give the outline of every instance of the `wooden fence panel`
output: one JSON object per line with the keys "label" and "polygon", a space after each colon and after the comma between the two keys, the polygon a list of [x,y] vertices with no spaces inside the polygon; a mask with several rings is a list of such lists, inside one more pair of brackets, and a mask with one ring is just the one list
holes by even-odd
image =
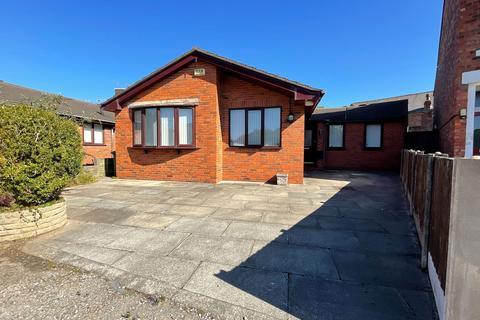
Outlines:
{"label": "wooden fence panel", "polygon": [[448,245],[450,214],[452,178],[453,170],[453,158],[436,157],[434,163],[432,190],[431,209],[429,231],[428,248],[440,280],[441,285],[443,290],[445,290],[446,275],[447,267]]}

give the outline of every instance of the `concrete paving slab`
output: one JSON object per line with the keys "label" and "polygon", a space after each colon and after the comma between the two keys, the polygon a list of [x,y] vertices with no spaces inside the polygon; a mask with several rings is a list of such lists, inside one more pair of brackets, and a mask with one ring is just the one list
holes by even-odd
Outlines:
{"label": "concrete paving slab", "polygon": [[175,205],[169,210],[169,214],[185,216],[200,217],[205,217],[211,215],[214,211],[215,213],[216,208],[202,206],[180,205]]}
{"label": "concrete paving slab", "polygon": [[347,231],[322,230],[309,228],[297,227],[296,226],[288,230],[287,234],[289,243],[298,245],[302,245],[326,248],[330,248],[355,251],[359,248],[360,244],[353,232]]}
{"label": "concrete paving slab", "polygon": [[248,201],[239,200],[227,199],[229,200],[210,198],[212,199],[207,199],[203,202],[202,206],[220,208],[240,209],[244,209],[247,202]]}
{"label": "concrete paving slab", "polygon": [[364,231],[385,233],[387,231],[375,222],[371,220],[359,219],[355,219],[332,217],[327,217],[323,216],[318,218],[318,223],[321,228],[329,230],[335,230],[358,231]]}
{"label": "concrete paving slab", "polygon": [[127,208],[127,209],[132,211],[136,213],[141,213],[145,212],[145,213],[166,214],[172,207],[172,205],[163,203],[162,204],[156,203],[151,203],[147,202],[143,203],[139,203],[137,202],[131,206]]}
{"label": "concrete paving slab", "polygon": [[212,236],[219,236],[225,231],[228,226],[230,222],[224,220],[200,218],[182,217],[168,226],[166,229],[168,231],[176,231],[189,233],[209,235]]}
{"label": "concrete paving slab", "polygon": [[288,309],[288,278],[287,274],[276,272],[263,271],[250,268],[238,267],[234,267],[226,265],[203,262],[183,288],[189,291],[205,295],[212,298],[239,306],[281,319],[286,319],[288,314],[284,311]]}
{"label": "concrete paving slab", "polygon": [[269,223],[282,224],[291,226],[295,225],[298,226],[317,227],[317,217],[313,216],[306,216],[287,213],[275,212],[268,212],[263,215],[262,222]]}
{"label": "concrete paving slab", "polygon": [[218,237],[209,237],[198,235],[191,235],[176,248],[170,255],[181,258],[198,261],[207,261],[232,265],[238,265],[247,259],[253,245],[253,240],[229,239]]}
{"label": "concrete paving slab", "polygon": [[369,251],[377,253],[386,254],[411,255],[419,255],[420,251],[416,235],[403,235],[385,234],[370,232],[356,232],[355,234],[360,243],[359,250]]}
{"label": "concrete paving slab", "polygon": [[302,276],[292,275],[290,278],[290,290],[289,294],[290,302],[290,309],[291,318],[308,320],[311,319],[338,319],[353,320],[362,319],[393,320],[414,319],[414,316],[395,289],[375,286],[367,286],[349,283],[342,281],[332,281]]}
{"label": "concrete paving slab", "polygon": [[223,236],[227,237],[245,239],[258,240],[269,241],[273,241],[287,242],[288,240],[284,233],[288,230],[289,226],[288,225],[247,222],[233,221],[228,227]]}
{"label": "concrete paving slab", "polygon": [[260,242],[256,241],[250,256],[243,264],[243,265],[264,270],[283,272],[293,274],[318,276],[327,279],[338,279],[338,274],[329,249],[313,248],[304,247],[273,242]]}
{"label": "concrete paving slab", "polygon": [[58,235],[56,239],[74,243],[89,244],[97,246],[104,246],[124,236],[131,228],[126,227],[104,224],[100,224],[78,223],[74,227],[70,228],[68,232],[64,232]]}
{"label": "concrete paving slab", "polygon": [[168,283],[179,288],[183,286],[188,280],[199,264],[199,262],[180,259],[179,258],[154,255],[146,255],[137,253],[133,253],[126,256],[112,265],[115,267],[142,276],[148,277]]}
{"label": "concrete paving slab", "polygon": [[263,215],[261,211],[242,209],[218,208],[212,215],[211,218],[230,220],[248,221],[257,222],[261,221]]}
{"label": "concrete paving slab", "polygon": [[169,232],[150,229],[136,228],[126,233],[121,237],[119,237],[107,245],[108,248],[123,250],[142,252],[161,255],[166,255],[172,251],[183,240],[188,236],[188,233],[174,232]]}
{"label": "concrete paving slab", "polygon": [[264,211],[285,212],[289,212],[290,210],[288,204],[268,203],[264,202],[252,201],[247,201],[245,204],[245,208],[255,210]]}
{"label": "concrete paving slab", "polygon": [[334,260],[342,280],[353,281],[359,283],[408,289],[419,290],[428,290],[430,287],[428,279],[425,274],[419,267],[420,262],[418,258],[408,256],[380,255],[335,251],[334,254]]}
{"label": "concrete paving slab", "polygon": [[125,225],[140,227],[148,229],[163,229],[170,225],[181,218],[181,216],[170,215],[149,213],[138,213],[140,214],[135,214],[131,216],[120,222],[120,224]]}
{"label": "concrete paving slab", "polygon": [[129,218],[130,216],[134,215],[134,212],[126,209],[92,209],[86,213],[72,218],[72,219],[87,222],[91,222],[109,224],[116,224],[120,223],[124,220]]}
{"label": "concrete paving slab", "polygon": [[112,264],[129,253],[128,251],[117,250],[100,247],[89,245],[74,243],[69,243],[57,241],[58,242],[53,242],[47,241],[44,245],[51,245],[56,248],[61,250],[90,260],[105,264]]}

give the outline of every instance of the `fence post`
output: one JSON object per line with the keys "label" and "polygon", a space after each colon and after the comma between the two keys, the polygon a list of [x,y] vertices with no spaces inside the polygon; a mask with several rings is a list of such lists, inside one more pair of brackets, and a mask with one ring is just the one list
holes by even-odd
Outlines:
{"label": "fence post", "polygon": [[429,154],[427,160],[427,164],[425,176],[426,179],[425,184],[425,197],[424,210],[423,233],[423,245],[421,249],[421,268],[426,270],[428,261],[428,248],[429,230],[431,207],[431,199],[433,184],[434,164],[435,158],[435,154]]}

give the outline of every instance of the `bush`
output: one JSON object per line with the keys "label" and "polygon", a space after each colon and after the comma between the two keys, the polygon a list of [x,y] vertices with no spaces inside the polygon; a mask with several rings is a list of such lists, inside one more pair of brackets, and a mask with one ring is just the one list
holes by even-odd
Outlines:
{"label": "bush", "polygon": [[26,206],[39,205],[58,198],[63,187],[80,172],[83,153],[81,143],[81,137],[76,123],[71,120],[65,119],[48,109],[24,104],[22,105],[0,105],[0,189],[12,194],[17,204]]}
{"label": "bush", "polygon": [[90,172],[89,172],[83,169],[81,169],[77,176],[73,178],[71,182],[70,181],[70,185],[80,185],[93,183],[97,181],[97,177]]}

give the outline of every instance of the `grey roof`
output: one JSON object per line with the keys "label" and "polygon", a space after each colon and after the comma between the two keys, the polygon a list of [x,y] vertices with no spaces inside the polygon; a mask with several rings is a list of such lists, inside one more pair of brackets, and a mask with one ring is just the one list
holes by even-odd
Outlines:
{"label": "grey roof", "polygon": [[[88,120],[111,123],[115,123],[115,116],[113,112],[101,111],[99,105],[83,101],[65,97],[63,97],[63,102],[57,107],[57,112],[62,115],[72,116]],[[0,80],[0,103],[30,103],[43,97],[46,95],[51,95],[51,93],[41,91],[13,84],[5,82]]]}
{"label": "grey roof", "polygon": [[376,103],[363,106],[349,106],[337,108],[316,108],[309,121],[329,122],[331,123],[350,122],[378,122],[399,121],[404,120],[406,121],[408,113],[408,100],[405,100]]}
{"label": "grey roof", "polygon": [[392,97],[369,100],[365,101],[355,102],[350,105],[355,106],[368,105],[370,104],[383,102],[394,101],[404,100],[408,100],[408,108],[409,112],[417,109],[424,108],[424,103],[426,99],[426,95],[429,94],[432,102],[432,108],[434,103],[433,91],[426,91],[422,92]]}
{"label": "grey roof", "polygon": [[229,63],[238,67],[246,69],[251,71],[283,82],[301,88],[311,91],[317,91],[322,93],[323,96],[325,90],[317,88],[295,81],[256,68],[236,61],[199,48],[195,47],[189,51],[152,72],[141,79],[132,84],[123,90],[118,92],[113,96],[102,103],[102,105],[106,105],[109,102],[115,99],[126,92],[127,92],[141,83],[147,80],[153,76],[186,57],[195,53],[200,54],[218,59],[224,62]]}

